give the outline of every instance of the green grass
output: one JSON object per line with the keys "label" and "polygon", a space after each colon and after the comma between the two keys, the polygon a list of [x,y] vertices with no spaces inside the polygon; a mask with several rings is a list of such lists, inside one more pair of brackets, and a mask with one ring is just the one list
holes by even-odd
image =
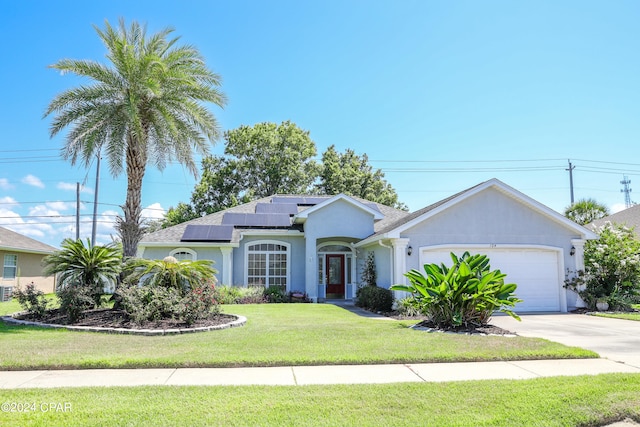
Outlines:
{"label": "green grass", "polygon": [[596,316],[601,317],[616,318],[620,319],[629,320],[640,321],[640,312],[613,312],[609,313],[603,312],[599,312],[595,313],[592,313]]}
{"label": "green grass", "polygon": [[3,316],[11,314],[22,311],[22,308],[18,302],[17,299],[14,298],[9,301],[5,302],[0,302],[0,316]]}
{"label": "green grass", "polygon": [[[0,303],[0,316],[3,316],[23,311],[23,309],[15,297],[9,301]],[[49,293],[44,296],[50,301],[48,308],[55,308],[59,307],[59,301],[55,293]]]}
{"label": "green grass", "polygon": [[[621,319],[627,320],[640,321],[640,312],[612,312],[610,313],[606,312],[594,312],[593,314],[600,317],[616,318]],[[636,310],[640,310],[640,304],[632,304],[632,308]]]}
{"label": "green grass", "polygon": [[407,328],[416,321],[395,321],[364,318],[331,304],[264,304],[224,306],[225,312],[243,315],[248,318],[246,326],[219,331],[171,336],[139,336],[82,332],[0,324],[0,370],[96,368],[278,366],[296,365],[361,364],[474,361],[598,357],[594,352],[535,338],[490,336],[469,336],[418,331]]}
{"label": "green grass", "polygon": [[[529,380],[511,380],[363,385],[214,387],[175,387],[169,386],[0,390],[0,402],[34,403],[36,411],[27,413],[0,413],[0,424],[27,426],[74,426],[97,425],[120,426],[332,426],[496,426],[599,426],[628,417],[640,422],[640,375],[607,374],[595,376],[540,378]],[[50,403],[60,404],[60,409],[69,408],[67,412],[41,411],[42,403],[47,410]]]}

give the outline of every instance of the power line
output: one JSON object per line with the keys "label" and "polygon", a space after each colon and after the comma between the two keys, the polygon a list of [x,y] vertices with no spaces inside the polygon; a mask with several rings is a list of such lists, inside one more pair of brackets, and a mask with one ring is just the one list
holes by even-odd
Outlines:
{"label": "power line", "polygon": [[6,153],[25,152],[31,152],[52,151],[59,151],[59,148],[37,148],[35,149],[22,149],[4,150],[0,150],[0,153]]}
{"label": "power line", "polygon": [[508,159],[486,160],[416,160],[412,159],[402,160],[369,160],[370,162],[383,163],[493,163],[516,162],[531,162],[554,161],[563,161],[566,159],[555,159]]}

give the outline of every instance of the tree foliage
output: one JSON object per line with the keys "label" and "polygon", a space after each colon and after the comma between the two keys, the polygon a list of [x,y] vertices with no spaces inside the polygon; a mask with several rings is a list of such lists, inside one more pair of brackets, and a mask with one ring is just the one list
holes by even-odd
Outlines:
{"label": "tree foliage", "polygon": [[225,133],[226,145],[225,154],[231,158],[239,178],[247,190],[251,189],[254,197],[258,198],[278,194],[303,194],[309,192],[317,174],[317,165],[314,159],[317,153],[315,144],[311,139],[308,131],[303,130],[289,120],[278,125],[274,123],[259,123],[253,126],[242,126],[236,129]]}
{"label": "tree foliage", "polygon": [[102,246],[98,245],[92,246],[88,238],[86,244],[80,239],[76,240],[66,239],[62,242],[62,249],[46,256],[43,260],[45,275],[57,275],[56,293],[70,289],[85,288],[92,299],[95,307],[100,306],[101,298],[105,288],[114,288],[120,272],[122,256],[120,246],[113,244]]}
{"label": "tree foliage", "polygon": [[322,155],[322,161],[317,188],[319,194],[335,195],[342,193],[406,210],[406,206],[398,201],[398,195],[391,185],[384,178],[384,174],[380,169],[374,170],[370,164],[366,154],[359,156],[353,150],[348,149],[342,154],[336,151],[335,146],[331,145]]}
{"label": "tree foliage", "polygon": [[329,147],[322,156],[322,163],[318,164],[314,159],[317,150],[308,133],[289,121],[277,125],[273,123],[260,123],[253,126],[244,126],[225,133],[226,146],[224,156],[207,156],[202,161],[202,179],[195,187],[189,204],[181,203],[169,209],[162,226],[167,227],[260,198],[276,194],[305,194],[334,195],[342,193],[406,210],[406,205],[398,201],[398,195],[391,185],[385,180],[382,171],[373,169],[366,154],[359,156],[351,148],[342,153],[337,152],[334,146]]}
{"label": "tree foliage", "polygon": [[612,309],[625,309],[638,298],[638,294],[640,290],[640,243],[633,230],[623,225],[607,222],[595,230],[599,235],[599,239],[587,241],[584,250],[584,256],[585,272],[577,272],[577,276],[567,281],[567,286],[579,294],[589,308],[593,309],[600,298],[607,301]]}
{"label": "tree foliage", "polygon": [[606,206],[596,201],[595,199],[590,198],[588,199],[582,199],[576,202],[565,209],[564,216],[581,225],[588,224],[596,220],[609,215],[609,210]]}
{"label": "tree foliage", "polygon": [[90,79],[91,83],[67,90],[56,96],[48,106],[45,115],[55,114],[50,130],[51,137],[70,127],[61,155],[73,164],[79,161],[88,166],[99,153],[105,154],[113,177],[120,175],[126,168],[127,182],[127,196],[123,206],[124,218],[119,218],[117,224],[126,258],[135,255],[137,244],[142,235],[141,210],[141,187],[147,164],[151,164],[161,170],[171,161],[177,160],[196,176],[198,171],[193,157],[194,151],[202,155],[208,154],[209,142],[218,139],[219,131],[215,117],[202,103],[209,102],[223,107],[226,98],[218,89],[221,78],[206,67],[204,59],[194,46],[177,46],[178,38],[169,38],[174,29],[168,28],[151,35],[147,34],[145,26],[133,21],[128,27],[122,18],[117,29],[105,21],[105,29],[94,28],[107,50],[108,64],[87,60],[64,59],[50,66],[64,73],[70,73]]}

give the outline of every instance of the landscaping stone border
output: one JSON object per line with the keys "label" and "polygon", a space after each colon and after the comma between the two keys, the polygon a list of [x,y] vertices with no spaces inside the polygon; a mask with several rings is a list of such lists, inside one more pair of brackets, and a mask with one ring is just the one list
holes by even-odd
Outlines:
{"label": "landscaping stone border", "polygon": [[29,321],[17,319],[12,316],[1,316],[0,320],[10,324],[18,325],[33,326],[58,329],[64,329],[82,332],[97,332],[102,333],[125,334],[150,336],[167,335],[173,335],[189,333],[204,332],[226,329],[234,327],[244,326],[247,320],[244,316],[229,314],[226,315],[237,317],[235,320],[225,324],[201,327],[191,328],[161,329],[138,329],[118,328],[83,326],[51,324]]}

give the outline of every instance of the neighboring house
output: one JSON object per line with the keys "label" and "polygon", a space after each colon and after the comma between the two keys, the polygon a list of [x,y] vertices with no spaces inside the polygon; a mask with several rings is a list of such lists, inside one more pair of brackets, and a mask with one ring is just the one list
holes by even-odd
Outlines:
{"label": "neighboring house", "polygon": [[139,244],[138,255],[145,258],[158,259],[171,255],[179,259],[209,259],[215,262],[221,284],[243,286],[257,284],[268,286],[281,285],[288,291],[305,291],[313,301],[354,298],[368,252],[374,252],[379,286],[387,288],[394,283],[407,283],[403,274],[411,268],[422,269],[423,263],[440,262],[451,264],[449,252],[460,255],[465,251],[488,254],[493,269],[499,268],[508,275],[507,281],[519,284],[516,294],[525,301],[515,308],[520,311],[566,311],[577,306],[576,295],[563,287],[566,274],[583,268],[583,247],[586,240],[597,238],[594,233],[496,179],[492,179],[415,212],[409,213],[386,206],[342,194],[335,196],[277,196],[267,197],[146,235]]}
{"label": "neighboring house", "polygon": [[640,237],[640,205],[635,205],[616,213],[594,221],[586,226],[588,229],[593,230],[597,227],[601,227],[607,222],[623,225],[634,229],[636,236]]}
{"label": "neighboring house", "polygon": [[35,283],[36,287],[46,293],[54,292],[55,284],[55,276],[45,277],[43,274],[43,268],[42,261],[45,256],[50,254],[58,249],[0,226],[0,259],[3,263],[3,267],[2,278],[0,282],[0,287],[11,287],[14,289],[19,285],[23,287],[31,283]]}

